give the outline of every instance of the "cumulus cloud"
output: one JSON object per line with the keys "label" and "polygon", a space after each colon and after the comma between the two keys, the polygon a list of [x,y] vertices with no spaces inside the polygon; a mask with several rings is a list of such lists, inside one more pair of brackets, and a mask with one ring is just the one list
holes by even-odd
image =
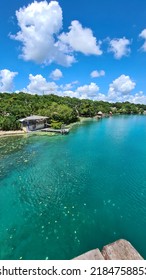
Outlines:
{"label": "cumulus cloud", "polygon": [[55,70],[51,72],[50,77],[51,78],[54,80],[58,80],[63,77],[63,75],[61,71],[62,70],[56,69]]}
{"label": "cumulus cloud", "polygon": [[90,99],[94,99],[94,97],[96,97],[99,90],[99,88],[97,84],[95,83],[90,83],[89,85],[85,85],[81,86],[76,89],[76,96],[77,94],[78,98],[85,99],[89,98]]}
{"label": "cumulus cloud", "polygon": [[113,81],[111,85],[110,83],[110,90],[112,91],[119,92],[125,95],[132,91],[135,87],[136,86],[135,82],[132,81],[130,77],[123,74],[124,75],[122,75]]}
{"label": "cumulus cloud", "polygon": [[90,73],[91,78],[97,78],[103,76],[105,76],[105,71],[104,70],[100,70],[100,71],[95,70]]}
{"label": "cumulus cloud", "polygon": [[128,101],[132,103],[139,104],[146,104],[146,95],[141,91],[132,96],[129,96],[129,97]]}
{"label": "cumulus cloud", "polygon": [[121,93],[121,95],[119,94],[115,95],[117,94],[114,95],[116,96],[104,95],[105,98],[100,99],[105,101],[112,102],[124,102],[129,101],[127,102],[138,104],[146,104],[146,95],[142,92],[140,90],[140,92],[133,94],[129,93],[129,94],[123,96]]}
{"label": "cumulus cloud", "polygon": [[58,86],[55,82],[47,82],[47,81],[43,76],[39,74],[34,76],[31,74],[30,73],[29,78],[30,82],[28,86],[26,87],[28,88],[23,90],[26,91],[32,94],[50,94],[52,93],[57,94]]}
{"label": "cumulus cloud", "polygon": [[117,59],[120,59],[124,56],[128,56],[129,55],[131,50],[130,51],[129,45],[131,44],[130,40],[129,40],[124,37],[122,38],[117,38],[110,40],[109,41],[109,46],[108,51],[114,53],[114,57]]}
{"label": "cumulus cloud", "polygon": [[40,64],[47,64],[56,63],[60,65],[66,66],[70,66],[76,61],[75,59],[74,52],[80,52],[86,55],[92,54],[95,55],[99,55],[103,53],[100,49],[100,43],[97,44],[96,39],[93,35],[92,30],[88,28],[83,28],[81,24],[77,21],[72,21],[69,29],[71,30],[67,33],[61,33],[63,24],[63,20],[62,9],[57,1],[52,1],[49,3],[46,1],[41,1],[39,2],[35,1],[27,6],[19,9],[16,13],[18,24],[20,31],[13,35],[9,35],[13,39],[22,42],[22,49],[21,58],[27,61],[33,61]]}
{"label": "cumulus cloud", "polygon": [[13,72],[7,69],[2,69],[4,70],[0,70],[0,92],[9,92],[13,90],[13,81],[15,77],[18,73],[17,72]]}
{"label": "cumulus cloud", "polygon": [[91,83],[89,84],[77,87],[76,89],[72,90],[71,91],[68,87],[68,89],[64,87],[63,86],[62,91],[59,92],[59,95],[66,96],[75,97],[81,99],[87,99],[98,100],[99,88],[97,84],[95,83]]}
{"label": "cumulus cloud", "polygon": [[75,84],[76,85],[80,82],[76,81],[73,81],[73,82],[65,84],[66,85],[61,84],[63,85],[60,85],[60,89],[64,91],[66,91],[71,90],[74,86],[75,88]]}
{"label": "cumulus cloud", "polygon": [[60,40],[63,44],[68,45],[69,48],[72,48],[73,51],[80,52],[86,55],[92,55],[90,54],[97,55],[101,55],[102,53],[102,51],[100,49],[100,41],[97,45],[97,41],[93,34],[92,30],[88,28],[83,28],[79,21],[75,20],[71,22],[71,26],[69,28],[69,32],[67,33],[62,33],[59,37]]}
{"label": "cumulus cloud", "polygon": [[145,41],[141,49],[145,52],[146,52],[146,29],[145,29],[139,34],[139,38],[140,37],[145,40]]}
{"label": "cumulus cloud", "polygon": [[29,77],[29,81],[30,81],[27,87],[28,88],[23,89],[24,92],[27,92],[33,94],[56,94],[60,96],[66,96],[75,97],[83,99],[93,99],[97,96],[99,89],[98,85],[95,83],[91,83],[87,85],[84,85],[79,87],[73,88],[76,86],[78,82],[76,81],[63,85],[58,85],[54,82],[48,82],[43,76],[39,74],[34,76],[35,75],[30,74]]}
{"label": "cumulus cloud", "polygon": [[29,77],[30,82],[29,83],[26,89],[21,90],[32,94],[55,94],[59,96],[66,96],[75,97],[80,99],[84,99],[99,100],[111,102],[123,102],[128,101],[132,103],[135,103],[146,104],[146,95],[141,91],[137,93],[133,94],[132,91],[135,87],[136,86],[135,82],[132,81],[130,77],[123,74],[112,82],[109,86],[109,91],[105,94],[100,92],[99,90],[99,86],[95,83],[86,84],[81,86],[77,86],[78,82],[76,81],[63,85],[57,85],[57,83],[53,82],[48,82],[43,76],[39,74],[34,76],[34,75],[30,74]]}
{"label": "cumulus cloud", "polygon": [[99,100],[111,102],[124,102],[129,101],[127,102],[138,104],[146,104],[146,94],[144,94],[144,93],[140,91],[140,92],[134,94],[130,94],[130,93],[126,95],[123,96],[121,93],[121,95],[119,94],[112,96],[108,94],[107,95],[99,93],[96,98],[95,100]]}
{"label": "cumulus cloud", "polygon": [[39,63],[49,64],[53,62],[66,66],[70,66],[75,60],[72,54],[71,55],[67,49],[61,49],[60,45],[56,44],[55,36],[58,35],[62,28],[62,21],[63,19],[62,14],[62,10],[57,1],[51,1],[48,5],[47,1],[36,2],[36,1],[26,7],[20,8],[17,12],[16,10],[16,15],[20,29],[20,31],[15,35],[11,35],[11,39],[12,38],[21,42],[22,44],[22,52],[21,56],[24,60],[28,61],[30,60]]}
{"label": "cumulus cloud", "polygon": [[135,88],[136,84],[136,83],[132,81],[130,77],[125,75],[122,75],[116,79],[109,85],[108,98],[109,101],[117,100],[117,98],[121,98],[124,102],[125,100],[127,95]]}

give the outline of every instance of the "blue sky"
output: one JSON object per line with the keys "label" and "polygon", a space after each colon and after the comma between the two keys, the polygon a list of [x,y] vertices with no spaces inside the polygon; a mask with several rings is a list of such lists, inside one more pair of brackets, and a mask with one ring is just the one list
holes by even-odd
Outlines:
{"label": "blue sky", "polygon": [[146,10],[146,2],[135,0],[131,1],[123,0],[89,0],[74,0],[42,1],[14,0],[12,1],[6,0],[0,3],[0,92],[24,91],[29,93],[48,94],[52,93],[60,95],[97,100],[106,100],[110,102],[123,101],[127,101],[146,104]]}

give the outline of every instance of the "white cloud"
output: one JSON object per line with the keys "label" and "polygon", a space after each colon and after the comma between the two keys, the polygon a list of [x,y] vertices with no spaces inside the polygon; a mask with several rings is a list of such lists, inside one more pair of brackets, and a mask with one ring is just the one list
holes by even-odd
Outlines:
{"label": "white cloud", "polygon": [[22,50],[21,57],[26,61],[33,61],[40,64],[46,64],[56,63],[60,65],[67,66],[71,66],[76,60],[74,54],[76,52],[80,52],[86,55],[100,55],[103,53],[100,49],[100,41],[97,45],[96,39],[93,35],[92,30],[88,28],[83,28],[79,21],[72,21],[69,29],[71,30],[67,33],[61,33],[63,24],[63,20],[62,9],[57,1],[52,1],[49,3],[46,1],[41,1],[39,2],[35,1],[26,7],[20,8],[16,13],[18,24],[20,31],[13,35],[9,37],[22,43]]}
{"label": "white cloud", "polygon": [[139,38],[140,37],[145,40],[145,41],[141,49],[145,52],[146,52],[146,29],[145,29],[139,34]]}
{"label": "white cloud", "polygon": [[24,60],[28,61],[30,60],[39,63],[49,64],[53,62],[66,66],[70,66],[75,60],[73,55],[69,53],[69,51],[65,49],[61,49],[61,46],[56,43],[55,38],[58,35],[62,28],[62,21],[63,19],[62,14],[62,10],[57,1],[51,1],[48,5],[47,1],[36,2],[36,1],[27,6],[19,9],[19,11],[16,11],[16,15],[20,29],[20,31],[15,35],[11,35],[11,39],[12,38],[21,42],[23,46],[22,47],[22,52],[21,56]]}
{"label": "white cloud", "polygon": [[15,77],[18,73],[17,72],[13,72],[7,69],[2,69],[4,70],[0,70],[0,92],[9,92],[13,90],[13,81]]}
{"label": "white cloud", "polygon": [[34,76],[30,73],[29,78],[30,82],[26,89],[21,90],[32,94],[55,94],[59,96],[66,96],[75,97],[80,99],[84,99],[99,100],[111,102],[123,102],[128,101],[132,103],[137,103],[146,104],[146,96],[143,92],[139,92],[131,95],[131,91],[135,88],[136,84],[132,81],[130,77],[125,75],[122,75],[113,81],[109,86],[109,90],[107,94],[102,94],[104,93],[99,92],[99,88],[97,84],[96,83],[92,83],[80,86],[79,86],[75,88],[72,87],[77,85],[77,82],[72,82],[68,84],[62,85],[58,85],[54,82],[48,82],[42,75],[38,75]]}
{"label": "white cloud", "polygon": [[78,97],[78,98],[85,99],[87,98],[92,99],[92,98],[94,99],[96,97],[99,90],[99,88],[97,84],[95,83],[90,83],[89,85],[85,85],[81,86],[76,89],[76,93]]}
{"label": "white cloud", "polygon": [[71,26],[69,28],[70,31],[67,33],[62,33],[59,37],[60,40],[63,44],[68,45],[69,49],[71,47],[73,51],[80,52],[86,55],[101,55],[102,53],[102,51],[100,49],[100,43],[97,44],[97,41],[93,34],[92,30],[88,28],[83,28],[79,21],[75,20],[71,22]]}
{"label": "white cloud", "polygon": [[139,104],[146,104],[146,95],[141,91],[139,92],[134,95],[129,96],[128,101],[132,103]]}
{"label": "white cloud", "polygon": [[73,86],[72,83],[67,83],[69,84],[61,85],[60,88],[65,91],[71,90]]}
{"label": "white cloud", "polygon": [[90,75],[92,78],[97,78],[103,76],[105,76],[105,71],[104,70],[100,70],[100,71],[95,70],[91,72]]}
{"label": "white cloud", "polygon": [[[63,96],[67,96],[74,97],[81,99],[91,99],[96,100],[98,99],[98,95],[99,89],[98,85],[94,83],[89,83],[91,84],[81,86],[76,88],[77,89],[71,90],[71,88],[66,88],[61,86],[59,90],[59,95]],[[73,83],[74,82],[70,83],[73,84]]]}
{"label": "white cloud", "polygon": [[52,94],[50,93],[56,94],[60,96],[65,96],[76,97],[82,99],[93,99],[97,96],[99,89],[98,85],[94,83],[90,83],[89,85],[85,85],[75,88],[77,89],[71,90],[77,83],[77,81],[74,81],[68,84],[58,86],[55,82],[48,82],[43,76],[39,74],[34,76],[31,74],[30,73],[29,78],[30,81],[27,87],[21,91],[27,92],[33,94]]}
{"label": "white cloud", "polygon": [[130,51],[129,45],[131,44],[130,40],[129,40],[124,37],[123,38],[119,38],[113,39],[109,41],[109,47],[108,51],[114,53],[114,57],[117,59],[121,59],[123,56],[127,56],[129,55],[131,50]]}
{"label": "white cloud", "polygon": [[114,102],[114,100],[115,100],[122,101],[120,100],[126,101],[127,99],[127,97],[135,87],[136,85],[136,83],[132,81],[130,77],[123,74],[112,82],[109,86],[108,97],[108,101]]}
{"label": "white cloud", "polygon": [[64,91],[67,91],[72,89],[75,85],[79,83],[78,81],[73,81],[73,82],[65,84],[66,85],[60,85],[60,89]]}
{"label": "white cloud", "polygon": [[142,92],[137,92],[139,93],[131,94],[129,93],[128,95],[116,94],[116,93],[112,96],[109,94],[106,95],[104,94],[99,93],[94,100],[99,100],[111,102],[125,102],[127,101],[131,103],[140,104],[146,104],[146,95]]}
{"label": "white cloud", "polygon": [[61,71],[62,70],[56,69],[53,71],[52,72],[50,75],[50,79],[51,78],[54,80],[58,80],[63,77],[63,75]]}
{"label": "white cloud", "polygon": [[56,83],[52,82],[47,82],[47,81],[43,76],[39,74],[35,76],[34,77],[31,73],[29,76],[29,78],[30,82],[28,86],[26,87],[28,88],[23,90],[26,92],[28,92],[32,94],[50,94],[52,93],[57,94],[58,86]]}
{"label": "white cloud", "polygon": [[117,95],[110,97],[112,96],[108,95],[106,96],[105,94],[105,99],[101,99],[109,102],[125,102],[127,101],[131,103],[140,104],[146,104],[146,95],[142,92],[141,91],[139,92],[134,94],[130,94],[130,93],[126,95],[122,96],[124,95],[120,94],[122,95],[118,94]]}
{"label": "white cloud", "polygon": [[128,94],[130,92],[134,89],[136,85],[135,82],[132,81],[130,77],[123,74],[124,75],[122,75],[113,81],[110,85],[109,91],[113,92],[113,91],[118,93],[118,92],[123,94],[124,95]]}

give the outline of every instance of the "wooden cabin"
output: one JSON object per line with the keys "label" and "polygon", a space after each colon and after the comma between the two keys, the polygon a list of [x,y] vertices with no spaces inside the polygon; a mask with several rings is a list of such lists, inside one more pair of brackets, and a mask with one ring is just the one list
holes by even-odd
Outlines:
{"label": "wooden cabin", "polygon": [[19,120],[21,123],[21,127],[23,131],[27,132],[39,130],[47,127],[47,121],[48,117],[43,116],[31,115],[33,116],[29,116],[25,118]]}

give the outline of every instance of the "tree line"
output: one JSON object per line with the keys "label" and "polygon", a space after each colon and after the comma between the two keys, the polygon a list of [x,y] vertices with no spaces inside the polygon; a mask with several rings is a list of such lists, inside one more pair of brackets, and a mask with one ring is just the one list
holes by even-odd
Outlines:
{"label": "tree line", "polygon": [[19,119],[32,115],[36,115],[47,116],[52,127],[56,128],[60,128],[62,124],[68,124],[79,121],[80,117],[93,117],[97,115],[100,110],[103,113],[108,114],[111,112],[114,114],[143,114],[146,109],[146,105],[139,104],[135,104],[127,102],[119,103],[121,102],[112,103],[101,101],[96,101],[85,99],[72,98],[67,96],[65,97],[61,97],[53,94],[47,95],[33,95],[26,93],[21,92],[19,93],[0,93],[0,130],[15,130],[20,129],[20,124]]}

